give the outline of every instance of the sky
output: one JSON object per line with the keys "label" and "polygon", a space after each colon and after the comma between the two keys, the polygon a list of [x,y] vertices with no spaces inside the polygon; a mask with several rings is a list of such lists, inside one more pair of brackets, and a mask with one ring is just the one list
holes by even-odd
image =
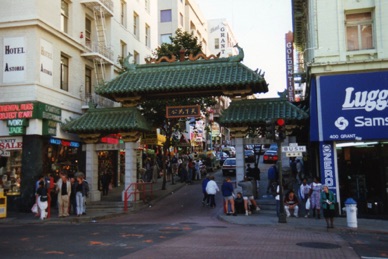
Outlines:
{"label": "sky", "polygon": [[288,31],[292,31],[292,25],[291,0],[195,0],[202,13],[206,19],[211,19],[226,18],[232,29],[239,46],[243,48],[245,56],[243,63],[253,70],[260,69],[265,72],[265,78],[269,86],[269,92],[265,94],[259,94],[257,98],[267,98],[278,97],[277,92],[283,92],[286,88],[285,39],[285,35]]}

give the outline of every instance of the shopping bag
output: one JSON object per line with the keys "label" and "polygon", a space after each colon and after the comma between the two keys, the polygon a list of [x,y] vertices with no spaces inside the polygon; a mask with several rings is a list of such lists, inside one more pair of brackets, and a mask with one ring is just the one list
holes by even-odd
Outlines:
{"label": "shopping bag", "polygon": [[309,210],[311,206],[310,198],[308,198],[305,205],[306,210]]}
{"label": "shopping bag", "polygon": [[32,212],[34,213],[38,213],[38,206],[36,202],[31,209]]}

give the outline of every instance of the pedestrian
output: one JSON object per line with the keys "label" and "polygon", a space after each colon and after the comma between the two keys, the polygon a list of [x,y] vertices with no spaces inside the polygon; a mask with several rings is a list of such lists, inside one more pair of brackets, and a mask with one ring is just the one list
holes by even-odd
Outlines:
{"label": "pedestrian", "polygon": [[323,215],[325,219],[327,226],[327,228],[334,228],[333,221],[334,221],[335,211],[335,197],[333,192],[329,190],[328,186],[325,185],[321,194],[321,198],[320,201],[322,205],[323,211]]}
{"label": "pedestrian", "polygon": [[248,202],[249,200],[257,212],[258,211],[261,209],[258,207],[253,195],[253,186],[251,180],[246,176],[245,176],[243,181],[241,181],[237,184],[242,187],[242,192],[244,201],[245,215],[248,216],[249,214]]}
{"label": "pedestrian", "polygon": [[299,183],[301,183],[304,177],[303,167],[302,163],[300,159],[296,159],[296,163],[297,179]]}
{"label": "pedestrian", "polygon": [[109,173],[107,172],[109,171],[104,171],[102,176],[101,177],[101,182],[102,186],[103,196],[107,196],[109,192],[109,186],[111,182],[111,177]]}
{"label": "pedestrian", "polygon": [[76,200],[77,208],[77,215],[78,217],[82,215],[86,209],[84,208],[86,204],[85,202],[85,199],[88,195],[89,191],[89,187],[87,182],[85,181],[84,180],[83,176],[78,176],[75,183]]}
{"label": "pedestrian", "polygon": [[77,215],[77,208],[76,197],[75,182],[76,182],[74,177],[71,177],[70,180],[71,186],[70,203],[71,207],[71,211],[73,215]]}
{"label": "pedestrian", "polygon": [[40,219],[43,220],[47,217],[47,213],[46,210],[48,206],[48,194],[47,189],[43,180],[38,183],[38,188],[36,192],[36,198],[38,206],[39,211]]}
{"label": "pedestrian", "polygon": [[201,180],[201,176],[200,165],[200,163],[198,159],[195,163],[195,180]]}
{"label": "pedestrian", "polygon": [[308,184],[306,178],[303,178],[302,183],[299,188],[298,194],[300,199],[301,204],[300,204],[302,209],[301,210],[306,218],[309,216],[309,209],[306,208],[306,203],[309,198],[310,188],[311,190],[311,185]]}
{"label": "pedestrian", "polygon": [[276,191],[276,186],[277,178],[278,172],[277,174],[277,169],[276,165],[272,165],[268,170],[267,175],[268,179],[267,194],[273,193],[272,194],[274,195]]}
{"label": "pedestrian", "polygon": [[209,180],[209,175],[205,175],[207,176],[203,179],[202,184],[202,194],[203,192],[202,206],[209,206],[209,197],[206,190],[207,183],[208,183],[210,179]]}
{"label": "pedestrian", "polygon": [[215,198],[216,193],[220,190],[219,189],[215,181],[213,180],[215,179],[214,176],[210,176],[209,179],[209,181],[206,186],[206,191],[209,197],[210,202],[210,206],[211,208],[215,208],[216,207]]}
{"label": "pedestrian", "polygon": [[260,171],[258,167],[252,168],[250,164],[247,164],[246,175],[248,177],[251,179],[252,179],[253,189],[253,193],[255,198],[258,198],[258,186],[259,188],[258,182],[260,179]]}
{"label": "pedestrian", "polygon": [[298,200],[293,191],[292,190],[285,196],[284,201],[284,206],[287,217],[289,217],[291,216],[291,212],[293,212],[294,217],[298,217],[299,206],[298,205]]}
{"label": "pedestrian", "polygon": [[[224,206],[226,215],[231,215],[231,214],[235,216],[238,215],[235,213],[234,196],[234,188],[230,177],[226,177],[226,178],[221,187],[222,194],[224,199]],[[230,205],[230,210],[232,211],[229,211],[229,207]]]}
{"label": "pedestrian", "polygon": [[56,186],[56,190],[58,194],[58,211],[59,217],[68,217],[69,215],[69,204],[71,192],[71,184],[69,180],[67,179],[67,175],[65,172],[61,172],[60,177],[60,178],[57,182]]}
{"label": "pedestrian", "polygon": [[310,198],[311,208],[313,211],[313,216],[314,218],[317,214],[317,218],[320,219],[321,198],[322,185],[320,182],[319,177],[314,177],[313,182],[311,185],[310,194],[309,193]]}
{"label": "pedestrian", "polygon": [[159,171],[160,171],[159,165],[155,159],[153,164],[152,171],[152,182],[155,183],[156,183],[159,175]]}
{"label": "pedestrian", "polygon": [[235,199],[234,198],[235,210],[236,214],[245,214],[244,201],[243,197],[241,192],[238,192]]}

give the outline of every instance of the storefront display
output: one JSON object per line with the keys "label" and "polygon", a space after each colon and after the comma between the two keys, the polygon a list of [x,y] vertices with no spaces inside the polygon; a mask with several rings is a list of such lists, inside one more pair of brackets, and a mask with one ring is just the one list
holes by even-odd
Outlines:
{"label": "storefront display", "polygon": [[0,186],[4,191],[5,195],[9,196],[14,195],[20,195],[20,186],[22,174],[22,138],[20,137],[10,137],[6,138],[0,138]]}

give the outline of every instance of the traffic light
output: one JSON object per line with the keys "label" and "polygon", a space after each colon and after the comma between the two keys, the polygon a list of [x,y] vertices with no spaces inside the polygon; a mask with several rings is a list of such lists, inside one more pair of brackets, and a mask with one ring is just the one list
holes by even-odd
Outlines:
{"label": "traffic light", "polygon": [[276,139],[279,140],[284,140],[286,138],[285,121],[283,118],[279,118],[275,121],[276,127],[277,125],[277,130]]}
{"label": "traffic light", "polygon": [[271,140],[275,140],[275,125],[273,121],[271,120],[267,120],[266,123],[266,138]]}

